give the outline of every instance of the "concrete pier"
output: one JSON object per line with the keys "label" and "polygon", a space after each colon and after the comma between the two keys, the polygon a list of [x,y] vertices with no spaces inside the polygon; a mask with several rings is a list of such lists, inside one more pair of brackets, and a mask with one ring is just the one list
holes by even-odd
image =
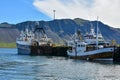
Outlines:
{"label": "concrete pier", "polygon": [[118,48],[114,50],[113,57],[113,62],[120,62],[120,47],[118,47]]}

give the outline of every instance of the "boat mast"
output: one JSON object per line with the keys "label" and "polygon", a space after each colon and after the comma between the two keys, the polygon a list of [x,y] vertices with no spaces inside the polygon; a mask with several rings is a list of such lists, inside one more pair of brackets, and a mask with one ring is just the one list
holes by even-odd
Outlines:
{"label": "boat mast", "polygon": [[54,16],[53,14],[54,21],[55,19],[55,14],[56,10],[53,10]]}
{"label": "boat mast", "polygon": [[96,40],[96,49],[98,49],[98,16],[97,18],[97,29]]}
{"label": "boat mast", "polygon": [[[35,24],[36,26],[34,32],[34,34],[39,27],[39,22],[37,20]],[[38,32],[37,31],[36,36],[38,41],[40,41],[40,36]]]}

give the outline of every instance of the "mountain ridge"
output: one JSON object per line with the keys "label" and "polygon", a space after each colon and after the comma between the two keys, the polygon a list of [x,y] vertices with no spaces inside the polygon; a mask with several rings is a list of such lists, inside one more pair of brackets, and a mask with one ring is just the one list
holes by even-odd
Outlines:
{"label": "mountain ridge", "polygon": [[[78,18],[74,18],[76,19],[57,19],[49,21],[39,21],[39,27],[43,27],[45,30],[47,35],[52,38],[55,43],[61,43],[65,44],[63,42],[71,39],[72,33],[73,35],[75,31],[77,30],[75,29],[80,29],[80,30],[83,36],[86,32],[89,32],[90,31],[91,23],[94,27],[96,31],[96,29],[97,21],[91,21]],[[27,21],[19,23],[16,24],[2,23],[2,27],[0,23],[0,30],[3,30],[1,31],[3,32],[0,31],[0,34],[3,34],[1,35],[0,36],[0,42],[15,42],[17,37],[19,36],[21,30],[25,30],[27,28],[31,29],[29,30],[34,30],[35,28],[36,22],[34,21]],[[99,28],[102,34],[106,41],[107,40],[112,40],[114,39],[118,42],[116,43],[120,43],[120,29],[118,28],[114,28],[103,23],[99,21],[98,20]],[[8,37],[10,36],[12,37],[8,39],[10,40],[4,40],[6,39],[5,37]],[[4,36],[2,35],[4,34]]]}

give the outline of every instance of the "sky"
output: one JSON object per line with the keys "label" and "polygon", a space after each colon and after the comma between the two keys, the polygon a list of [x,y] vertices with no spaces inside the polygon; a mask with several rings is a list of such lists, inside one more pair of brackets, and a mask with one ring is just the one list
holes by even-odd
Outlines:
{"label": "sky", "polygon": [[38,21],[42,20],[49,21],[53,19],[53,10],[56,10],[55,15],[56,15],[55,18],[57,19],[61,19],[70,18],[68,19],[80,18],[93,21],[97,19],[97,16],[99,16],[99,21],[100,21],[108,25],[113,27],[120,28],[120,0],[1,0],[0,3],[0,23],[4,22],[13,23],[18,23],[26,21]]}

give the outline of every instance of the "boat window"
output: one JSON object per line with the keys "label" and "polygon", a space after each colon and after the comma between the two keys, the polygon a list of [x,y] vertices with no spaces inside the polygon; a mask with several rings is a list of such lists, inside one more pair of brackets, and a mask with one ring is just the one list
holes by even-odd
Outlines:
{"label": "boat window", "polygon": [[80,47],[80,45],[77,46]]}
{"label": "boat window", "polygon": [[102,37],[98,37],[98,39],[102,39]]}
{"label": "boat window", "polygon": [[70,45],[73,45],[71,42]]}

